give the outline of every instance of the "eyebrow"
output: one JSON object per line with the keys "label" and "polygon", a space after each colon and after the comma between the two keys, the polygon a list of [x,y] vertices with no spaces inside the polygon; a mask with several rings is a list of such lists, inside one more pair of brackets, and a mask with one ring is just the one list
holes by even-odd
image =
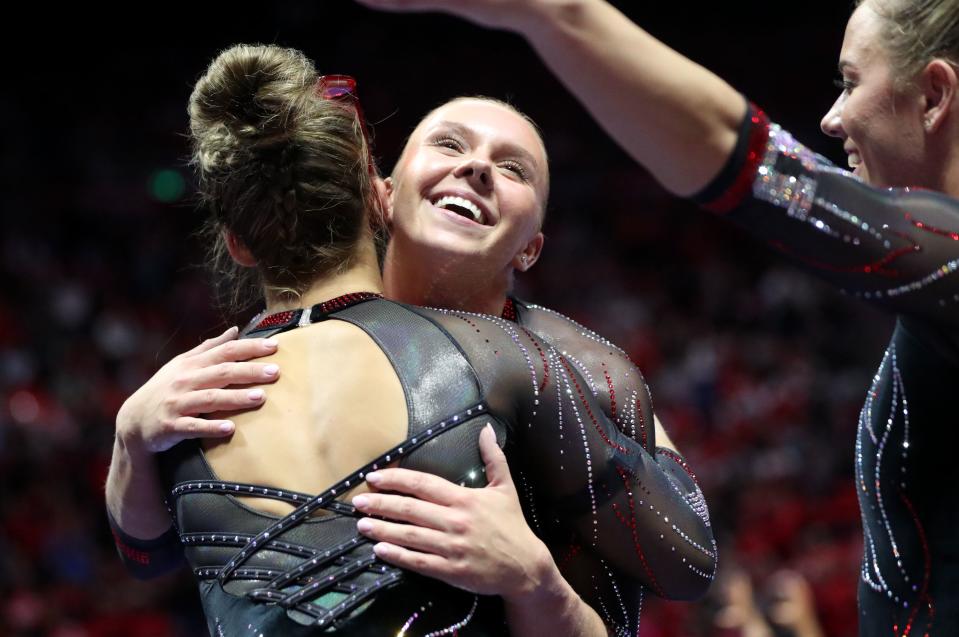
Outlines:
{"label": "eyebrow", "polygon": [[[540,170],[540,164],[533,155],[523,147],[511,142],[504,142],[503,145],[509,155],[520,159],[529,164],[535,169]],[[447,121],[441,121],[431,128],[431,132],[439,128],[448,128],[453,130],[464,137],[475,137],[476,133],[472,128],[459,122]]]}

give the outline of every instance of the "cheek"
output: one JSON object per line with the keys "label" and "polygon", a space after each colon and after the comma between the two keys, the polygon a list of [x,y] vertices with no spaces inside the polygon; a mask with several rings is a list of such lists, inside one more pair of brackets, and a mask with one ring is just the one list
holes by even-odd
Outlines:
{"label": "cheek", "polygon": [[518,228],[530,228],[534,230],[539,226],[541,214],[541,206],[537,194],[530,188],[524,184],[510,183],[507,188],[503,188],[499,195],[502,210],[512,225]]}
{"label": "cheek", "polygon": [[434,185],[450,170],[448,159],[438,153],[427,150],[423,150],[410,159],[406,164],[403,173],[403,178],[422,192]]}
{"label": "cheek", "polygon": [[897,138],[904,138],[911,135],[910,120],[911,105],[908,99],[895,93],[891,87],[884,86],[870,91],[860,89],[850,96],[843,110],[843,123],[849,133],[860,137],[859,142],[871,146],[886,146],[896,143]]}
{"label": "cheek", "polygon": [[415,213],[421,199],[415,187],[408,181],[398,182],[394,194],[392,216],[391,222],[394,230],[409,227],[416,217]]}
{"label": "cheek", "polygon": [[872,116],[870,104],[868,99],[864,99],[859,95],[852,95],[845,102],[842,109],[842,124],[846,132],[858,146],[862,143],[868,140],[868,135]]}
{"label": "cheek", "polygon": [[540,229],[542,221],[541,205],[536,198],[527,201],[521,211],[517,218],[517,231],[523,244],[530,240]]}

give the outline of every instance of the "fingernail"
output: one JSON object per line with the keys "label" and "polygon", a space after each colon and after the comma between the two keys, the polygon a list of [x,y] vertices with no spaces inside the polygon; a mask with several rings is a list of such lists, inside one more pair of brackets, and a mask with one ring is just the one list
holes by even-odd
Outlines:
{"label": "fingernail", "polygon": [[234,423],[231,421],[224,421],[220,423],[219,427],[222,432],[229,432],[233,431],[234,427]]}
{"label": "fingernail", "polygon": [[391,549],[390,545],[381,542],[374,545],[373,548],[374,553],[379,556],[388,556]]}
{"label": "fingernail", "polygon": [[263,371],[264,375],[269,376],[273,376],[277,374],[279,370],[278,365],[274,364],[269,364],[263,367]]}
{"label": "fingernail", "polygon": [[369,504],[369,499],[364,495],[358,495],[352,499],[353,506],[359,509],[365,509]]}
{"label": "fingernail", "polygon": [[227,333],[231,334],[235,334],[239,332],[239,327],[237,326],[231,326],[227,331]]}
{"label": "fingernail", "polygon": [[373,521],[368,518],[361,518],[357,523],[357,530],[364,533],[372,530],[373,526]]}
{"label": "fingernail", "polygon": [[268,338],[263,341],[264,348],[269,349],[275,349],[278,345],[278,341],[274,338]]}
{"label": "fingernail", "polygon": [[264,393],[262,389],[254,389],[247,393],[249,401],[259,401],[263,399]]}
{"label": "fingernail", "polygon": [[381,481],[381,475],[375,472],[371,472],[366,474],[365,479],[367,482],[374,485]]}

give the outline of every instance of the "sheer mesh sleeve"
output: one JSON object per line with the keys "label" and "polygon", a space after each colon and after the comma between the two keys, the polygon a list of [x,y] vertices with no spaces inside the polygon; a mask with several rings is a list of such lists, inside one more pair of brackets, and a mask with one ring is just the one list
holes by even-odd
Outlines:
{"label": "sheer mesh sleeve", "polygon": [[[506,450],[533,529],[547,542],[570,581],[608,582],[614,575],[645,586],[665,598],[691,599],[702,595],[715,574],[715,545],[708,525],[687,499],[681,487],[642,446],[615,426],[605,414],[576,366],[551,346],[510,321],[452,311],[442,312],[441,324],[459,341],[479,376],[492,413],[503,414],[509,429]],[[606,586],[615,595],[616,586]]]}
{"label": "sheer mesh sleeve", "polygon": [[656,447],[651,395],[642,373],[623,350],[607,339],[561,314],[543,306],[517,302],[519,323],[553,346],[576,367],[605,414],[614,422],[621,431],[643,446],[651,454]]}
{"label": "sheer mesh sleeve", "polygon": [[865,299],[904,315],[927,319],[951,328],[959,325],[959,281],[954,273],[959,267],[959,201],[938,193],[922,190],[873,188],[798,143],[788,132],[771,123],[762,112],[752,107],[744,122],[737,149],[716,180],[694,199],[715,212],[722,213],[852,296]]}

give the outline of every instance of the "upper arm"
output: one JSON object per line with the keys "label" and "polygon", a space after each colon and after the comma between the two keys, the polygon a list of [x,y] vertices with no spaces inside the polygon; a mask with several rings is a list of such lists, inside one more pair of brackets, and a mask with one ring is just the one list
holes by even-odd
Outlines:
{"label": "upper arm", "polygon": [[641,371],[623,350],[610,341],[565,316],[540,306],[530,306],[524,314],[524,320],[531,331],[551,344],[576,368],[605,415],[614,423],[620,431],[634,440],[651,454],[660,441],[658,432],[661,428],[655,420],[650,392]]}

